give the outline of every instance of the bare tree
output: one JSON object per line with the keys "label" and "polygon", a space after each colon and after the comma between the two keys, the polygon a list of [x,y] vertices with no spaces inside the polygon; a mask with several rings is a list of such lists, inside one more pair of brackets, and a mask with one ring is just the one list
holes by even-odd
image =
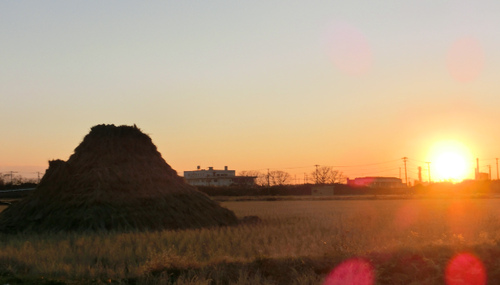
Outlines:
{"label": "bare tree", "polygon": [[267,175],[255,170],[252,170],[248,171],[241,171],[239,172],[239,176],[256,177],[255,180],[255,184],[260,186],[264,186],[267,185]]}
{"label": "bare tree", "polygon": [[345,175],[340,171],[339,170],[335,170],[331,167],[327,166],[321,166],[311,172],[311,176],[313,177],[313,181],[317,184],[324,184],[343,183],[346,179]]}
{"label": "bare tree", "polygon": [[19,185],[23,183],[24,178],[20,175],[13,175],[11,179],[12,179],[12,185]]}
{"label": "bare tree", "polygon": [[275,171],[270,171],[269,173],[269,177],[270,185],[273,186],[280,186],[288,184],[291,178],[291,175],[287,172],[277,170]]}
{"label": "bare tree", "polygon": [[239,176],[247,176],[245,177],[253,176],[257,176],[262,173],[258,172],[260,171],[252,170],[243,170],[238,173]]}
{"label": "bare tree", "polygon": [[21,176],[22,175],[14,175],[12,178],[12,184],[15,185],[20,185],[26,183],[37,183],[37,179],[33,178],[29,178]]}
{"label": "bare tree", "polygon": [[257,171],[240,171],[238,176],[251,176],[256,177],[255,183],[260,186],[278,186],[290,184],[291,176],[288,172],[277,170],[274,171],[269,171],[268,173],[264,173]]}

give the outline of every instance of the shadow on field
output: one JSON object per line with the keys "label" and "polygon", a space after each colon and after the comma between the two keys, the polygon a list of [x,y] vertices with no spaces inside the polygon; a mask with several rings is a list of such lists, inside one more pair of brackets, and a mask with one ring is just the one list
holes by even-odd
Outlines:
{"label": "shadow on field", "polygon": [[[490,244],[471,247],[459,246],[446,246],[436,245],[383,252],[372,252],[360,257],[347,257],[340,252],[332,252],[316,258],[306,257],[294,257],[278,258],[260,257],[251,262],[231,261],[221,261],[203,265],[180,266],[172,265],[163,268],[160,263],[150,268],[145,277],[127,280],[126,284],[153,284],[161,281],[173,284],[177,283],[186,284],[185,280],[205,280],[197,284],[291,284],[319,284],[324,283],[325,278],[345,261],[356,259],[361,259],[370,264],[373,271],[374,284],[445,284],[445,274],[456,274],[449,278],[454,278],[458,283],[452,284],[467,284],[468,277],[478,281],[483,273],[485,280],[500,280],[500,248],[496,245]],[[454,259],[464,253],[477,258],[478,262],[475,268],[471,262],[459,264],[457,268],[451,268]],[[348,272],[342,272],[343,276],[358,273],[355,268]],[[254,280],[257,282],[241,282],[245,280]],[[459,273],[453,273],[454,269]]]}
{"label": "shadow on field", "polygon": [[[277,258],[259,257],[252,262],[230,261],[222,261],[205,265],[188,268],[180,266],[162,267],[151,268],[149,272],[150,278],[163,279],[168,279],[171,283],[175,283],[182,276],[184,280],[192,280],[195,276],[196,279],[209,280],[208,284],[230,284],[239,283],[244,279],[265,280],[274,284],[293,284],[299,279],[304,276],[310,277],[319,282],[322,275],[327,274],[334,265],[340,261],[323,258],[315,259],[306,257],[290,258]],[[128,279],[129,284],[136,284],[141,278],[135,280]]]}
{"label": "shadow on field", "polygon": [[[495,240],[489,243],[470,246],[463,245],[459,241],[452,245],[417,245],[391,251],[385,250],[368,252],[360,256],[355,256],[345,251],[331,251],[317,257],[291,257],[275,258],[261,256],[251,261],[239,260],[229,257],[205,263],[199,263],[178,255],[164,255],[145,264],[142,273],[138,276],[114,280],[108,279],[90,280],[82,277],[77,280],[54,280],[32,275],[30,266],[21,261],[16,262],[0,258],[0,284],[50,284],[54,285],[71,284],[91,284],[102,283],[139,285],[144,284],[212,284],[274,284],[279,285],[292,284],[350,284],[364,270],[371,270],[372,282],[355,284],[494,284],[500,279],[500,248]],[[369,265],[358,269],[353,261],[360,261]],[[445,281],[447,277],[454,280],[454,283]],[[339,277],[345,279],[328,282]],[[483,280],[484,282],[469,282],[472,280]]]}

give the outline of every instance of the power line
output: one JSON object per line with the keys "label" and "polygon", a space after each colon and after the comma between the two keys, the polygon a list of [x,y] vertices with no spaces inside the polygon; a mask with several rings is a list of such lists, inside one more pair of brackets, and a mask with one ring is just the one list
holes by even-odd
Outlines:
{"label": "power line", "polygon": [[[353,167],[368,166],[384,164],[392,162],[399,161],[399,159],[395,159],[395,160],[386,161],[377,163],[364,164],[354,165],[320,165],[322,166],[331,167],[335,167],[339,168],[344,167]],[[289,167],[280,167],[264,168],[248,170],[251,171],[257,171],[271,169],[291,169],[308,168],[312,168],[316,166],[317,165],[311,165],[307,166]]]}
{"label": "power line", "polygon": [[393,169],[398,169],[397,167],[391,166],[390,167],[379,169],[355,169],[356,173],[361,173],[359,172],[367,173],[374,172],[372,173],[385,171]]}
{"label": "power line", "polygon": [[16,171],[7,171],[11,173],[9,174],[4,175],[6,176],[10,176],[10,183],[13,184],[13,173],[19,173]]}
{"label": "power line", "polygon": [[40,174],[43,174],[40,172],[36,172],[38,176],[38,183],[40,183]]}
{"label": "power line", "polygon": [[[395,160],[382,161],[382,162],[362,164],[344,165],[318,165],[320,164],[304,166],[288,167],[280,167],[254,169],[253,171],[271,170],[276,169],[281,169],[285,170],[290,169],[297,169],[312,168],[316,167],[316,171],[318,171],[320,166],[336,168],[357,168],[354,173],[349,173],[348,169],[343,169],[344,174],[353,176],[360,175],[368,175],[391,171],[395,169],[397,173],[398,168],[390,168],[381,170],[377,167],[370,167],[375,166],[392,163],[399,161],[399,159],[393,159]],[[403,161],[405,169],[405,182],[408,186],[408,173],[417,174],[417,172],[410,169],[421,167],[422,164],[427,164],[427,173],[422,174],[428,177],[428,183],[432,183],[431,169],[429,161],[423,161],[418,159],[403,157]],[[489,158],[485,159],[475,159],[469,162],[475,161],[475,162],[491,160],[495,159],[497,164],[497,179],[500,179],[500,175],[498,174],[500,171],[500,167],[498,167],[498,158]],[[486,165],[481,165],[480,168],[482,170],[489,166]],[[399,176],[401,180],[401,169],[399,168],[400,173]],[[308,178],[304,177],[304,181]]]}
{"label": "power line", "polygon": [[399,166],[392,165],[388,165],[384,167],[360,168],[352,169],[354,168],[348,169],[343,169],[344,174],[345,173],[349,173],[350,171],[359,172],[375,172],[380,171],[386,169],[391,169],[396,168]]}
{"label": "power line", "polygon": [[335,167],[352,167],[367,166],[383,164],[397,161],[400,159],[396,159],[394,160],[388,161],[377,163],[366,164],[356,165],[326,165],[324,166]]}
{"label": "power line", "polygon": [[411,158],[406,158],[410,161],[416,161],[421,163],[425,163],[425,161],[423,161]]}
{"label": "power line", "polygon": [[306,168],[310,168],[314,167],[314,165],[310,165],[310,166],[291,167],[284,167],[278,168],[280,167],[268,168],[264,168],[256,169],[246,170],[249,171],[258,171],[265,170],[282,169],[295,169]]}
{"label": "power line", "polygon": [[384,170],[372,172],[367,172],[359,173],[351,174],[349,175],[357,176],[366,175],[364,176],[371,174],[375,174],[379,173],[386,172],[393,170],[397,170],[399,168],[393,168]]}

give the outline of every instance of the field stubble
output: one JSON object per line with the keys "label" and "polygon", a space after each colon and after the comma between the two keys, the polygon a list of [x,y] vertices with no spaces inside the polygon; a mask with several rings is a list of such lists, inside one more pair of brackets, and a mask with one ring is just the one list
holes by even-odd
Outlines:
{"label": "field stubble", "polygon": [[126,284],[166,284],[174,282],[178,284],[321,284],[329,272],[345,259],[361,257],[373,266],[376,284],[443,284],[446,267],[454,255],[461,252],[469,252],[481,260],[489,280],[499,280],[500,250],[497,244],[500,239],[500,199],[423,199],[418,200],[367,200],[226,202],[221,204],[234,211],[238,217],[257,215],[264,221],[260,224],[232,227],[177,231],[118,233],[25,235],[0,235],[0,281],[14,283],[29,280],[34,283],[60,282],[73,283],[114,282]]}

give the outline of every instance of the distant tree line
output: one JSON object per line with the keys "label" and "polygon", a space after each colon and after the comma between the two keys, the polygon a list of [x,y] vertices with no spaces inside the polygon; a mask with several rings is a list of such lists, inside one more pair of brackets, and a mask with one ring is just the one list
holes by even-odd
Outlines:
{"label": "distant tree line", "polygon": [[[361,187],[335,183],[334,186],[334,195],[408,195],[409,198],[412,195],[424,195],[439,196],[443,195],[449,197],[464,195],[477,195],[480,199],[481,195],[500,194],[500,180],[493,181],[465,181],[455,184],[447,182],[435,183],[428,185],[419,185],[410,187],[394,188]],[[276,185],[268,187],[268,185],[252,187],[228,187],[206,186],[198,186],[197,189],[203,192],[210,196],[272,196],[281,195],[285,196],[290,195],[311,195],[314,184],[304,184],[290,185]]]}
{"label": "distant tree line", "polygon": [[18,189],[27,188],[32,188],[36,187],[38,183],[38,179],[36,178],[29,178],[19,175],[1,174],[0,177],[0,190]]}
{"label": "distant tree line", "polygon": [[[243,171],[239,172],[238,176],[245,176],[256,177],[255,182],[257,186],[283,186],[293,184],[299,184],[297,183],[292,183],[293,179],[291,175],[287,172],[280,170],[273,170],[268,172],[252,171]],[[341,171],[333,169],[332,167],[326,166],[321,166],[312,171],[308,175],[308,179],[301,184],[318,184],[323,185],[332,184],[345,183],[346,177]]]}
{"label": "distant tree line", "polygon": [[[350,186],[345,184],[346,178],[343,173],[326,166],[316,168],[307,175],[311,178],[306,183],[296,184],[292,184],[292,176],[287,172],[279,170],[275,170],[267,172],[251,171],[241,171],[238,175],[256,177],[256,187],[249,187],[245,185],[237,187],[197,186],[199,190],[211,196],[244,196],[289,195],[311,195],[313,185],[335,185],[335,195],[379,195],[402,194],[443,195],[500,194],[500,180],[475,181],[471,180],[455,183],[444,182],[427,185],[417,184],[414,186],[406,188],[390,188],[356,187]],[[10,174],[0,174],[0,190],[35,188],[38,184],[38,179],[23,177],[20,175],[13,175],[11,180]]]}

